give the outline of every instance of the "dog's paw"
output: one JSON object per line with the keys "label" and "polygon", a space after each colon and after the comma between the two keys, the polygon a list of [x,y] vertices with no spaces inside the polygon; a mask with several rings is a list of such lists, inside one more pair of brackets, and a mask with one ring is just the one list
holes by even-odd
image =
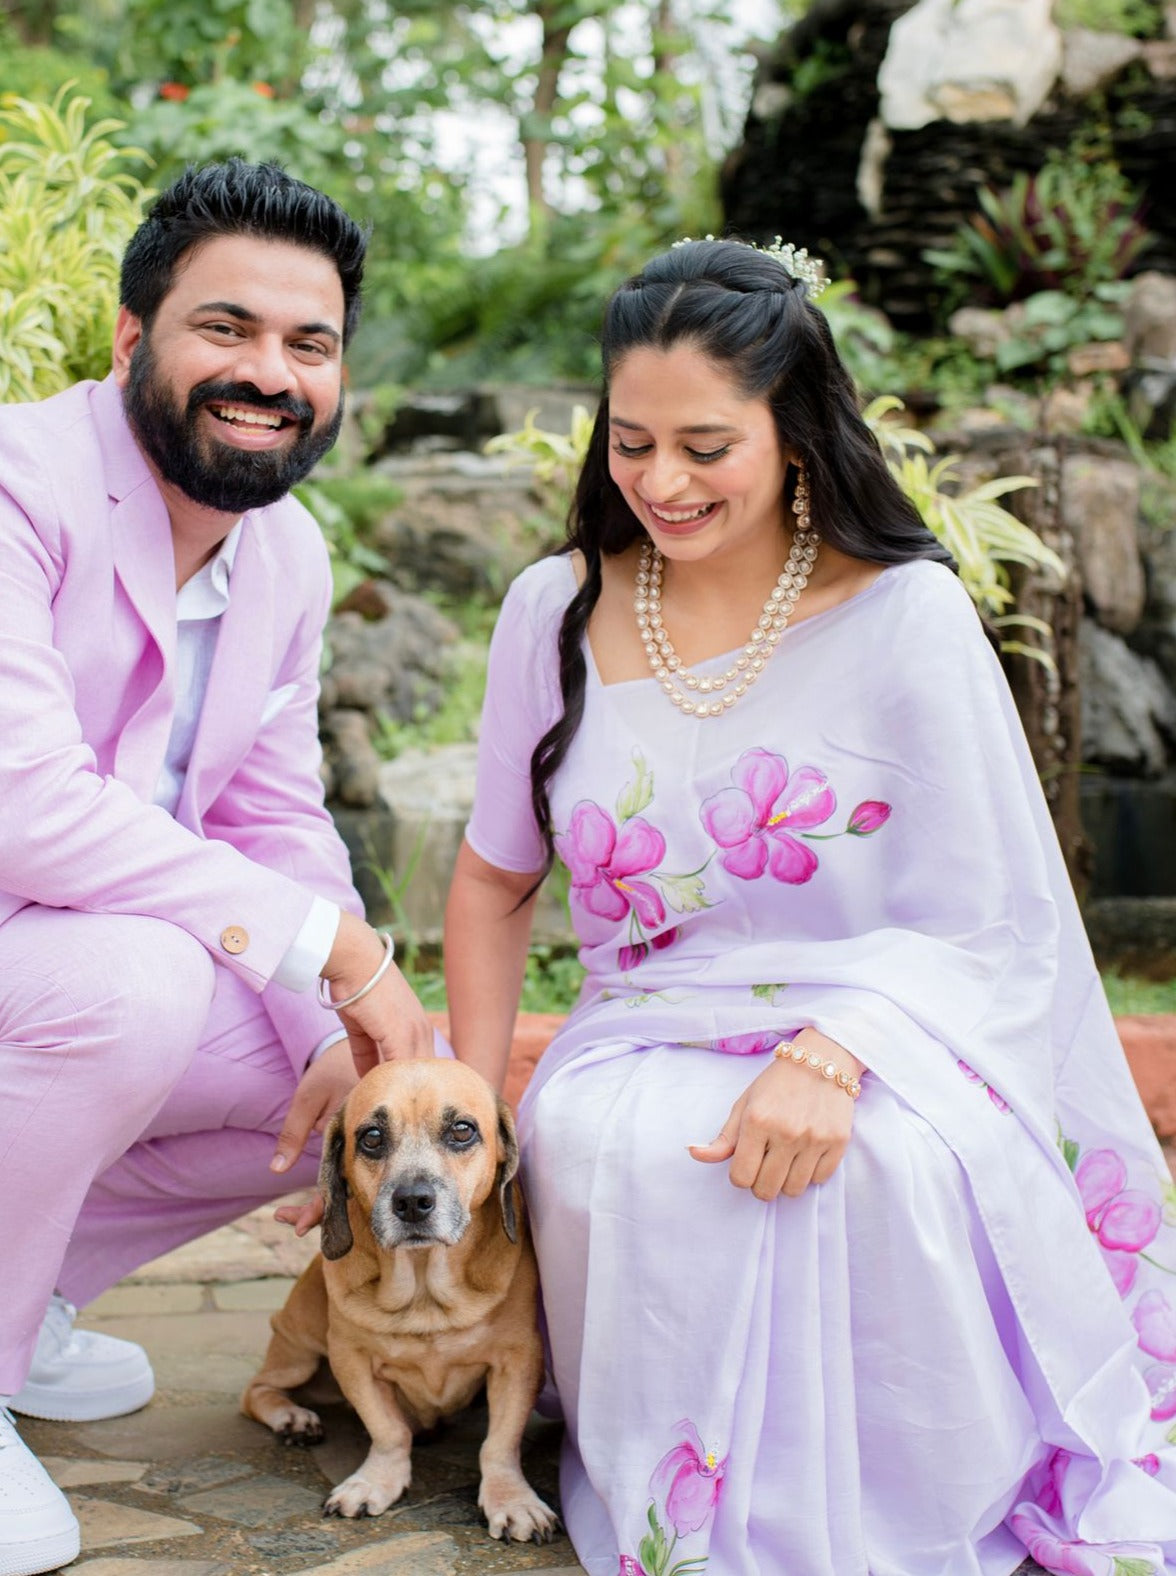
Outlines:
{"label": "dog's paw", "polygon": [[310,1446],[320,1443],[326,1436],[319,1416],[313,1411],[290,1402],[267,1418],[267,1424],[286,1446]]}
{"label": "dog's paw", "polygon": [[533,1541],[537,1543],[550,1542],[560,1528],[559,1517],[539,1498],[522,1477],[511,1481],[507,1480],[491,1485],[484,1479],[479,1496],[479,1505],[487,1520],[490,1537],[506,1541]]}
{"label": "dog's paw", "polygon": [[379,1477],[366,1475],[362,1468],[340,1483],[326,1500],[323,1510],[324,1516],[336,1516],[344,1518],[359,1518],[379,1515],[399,1499],[407,1489],[411,1480],[411,1468],[406,1462],[403,1467],[381,1473]]}

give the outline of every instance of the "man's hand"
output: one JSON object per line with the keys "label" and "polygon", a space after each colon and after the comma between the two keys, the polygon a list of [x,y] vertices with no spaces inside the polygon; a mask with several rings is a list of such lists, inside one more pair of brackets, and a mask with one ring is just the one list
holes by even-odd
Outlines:
{"label": "man's hand", "polygon": [[[382,1061],[434,1057],[435,1051],[434,1031],[427,1015],[396,965],[392,963],[377,985],[352,1006],[340,1013],[340,1020],[348,1034],[356,1069],[360,1077]],[[354,915],[344,912],[323,975],[330,983],[331,995],[340,1001],[360,989],[371,979],[385,956],[378,933]]]}
{"label": "man's hand", "polygon": [[[706,1144],[688,1146],[693,1159],[706,1163],[730,1162],[729,1179],[734,1186],[750,1189],[756,1197],[768,1202],[782,1194],[797,1198],[811,1185],[829,1180],[843,1157],[851,1135],[854,1103],[838,1085],[817,1075],[811,1068],[786,1060],[773,1059],[735,1103],[717,1138]],[[799,1043],[859,1076],[864,1066],[843,1047],[810,1027],[797,1036]]]}
{"label": "man's hand", "polygon": [[341,1039],[328,1047],[305,1071],[292,1098],[270,1165],[271,1172],[287,1171],[302,1152],[311,1133],[323,1131],[330,1118],[340,1107],[358,1080],[351,1045],[348,1039]]}

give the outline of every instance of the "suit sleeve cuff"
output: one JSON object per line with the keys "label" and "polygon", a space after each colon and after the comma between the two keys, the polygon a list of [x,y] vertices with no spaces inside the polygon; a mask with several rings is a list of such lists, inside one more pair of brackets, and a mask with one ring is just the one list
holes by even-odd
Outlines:
{"label": "suit sleeve cuff", "polygon": [[306,918],[293,942],[281,960],[272,977],[274,982],[288,989],[299,992],[308,990],[321,974],[333,947],[341,916],[339,906],[316,895]]}

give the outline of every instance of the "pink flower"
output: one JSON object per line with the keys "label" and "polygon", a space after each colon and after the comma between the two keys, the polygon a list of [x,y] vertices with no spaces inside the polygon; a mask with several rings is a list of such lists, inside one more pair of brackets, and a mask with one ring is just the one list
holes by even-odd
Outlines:
{"label": "pink flower", "polygon": [[678,927],[672,927],[653,936],[648,943],[643,941],[621,947],[618,956],[619,966],[622,972],[626,972],[638,966],[650,952],[663,950],[672,945],[678,938],[680,931]]}
{"label": "pink flower", "polygon": [[567,832],[556,837],[556,848],[571,873],[573,895],[589,913],[617,922],[633,911],[644,928],[653,929],[665,919],[664,902],[654,885],[630,878],[655,868],[665,856],[665,841],[661,833],[638,815],[626,820],[618,831],[610,815],[593,802],[581,801],[573,810]]}
{"label": "pink flower", "polygon": [[1165,1421],[1176,1415],[1176,1315],[1163,1292],[1152,1289],[1141,1295],[1131,1315],[1141,1350],[1160,1360],[1160,1365],[1151,1367],[1145,1373],[1144,1378],[1152,1398],[1151,1418],[1157,1421]]}
{"label": "pink flower", "polygon": [[696,1531],[710,1519],[717,1503],[727,1460],[717,1461],[714,1452],[705,1452],[700,1436],[692,1423],[684,1419],[674,1426],[685,1435],[683,1442],[672,1448],[657,1464],[650,1479],[650,1487],[655,1496],[664,1495],[665,1513],[680,1537]]}
{"label": "pink flower", "polygon": [[957,1059],[957,1066],[971,1082],[977,1083],[985,1088],[990,1100],[1002,1113],[1008,1112],[1010,1108],[1007,1102],[977,1073],[963,1059]]}
{"label": "pink flower", "polygon": [[823,824],[835,811],[836,799],[824,775],[811,766],[800,767],[790,778],[787,763],[781,756],[758,747],[744,752],[730,772],[735,787],[724,789],[705,801],[700,812],[705,829],[724,852],[720,863],[732,874],[747,881],[760,878],[766,867],[777,881],[798,885],[810,880],[819,865],[813,849],[790,834]]}
{"label": "pink flower", "polygon": [[846,829],[849,834],[857,836],[867,836],[877,831],[889,819],[893,808],[885,802],[868,800],[858,805],[851,814]]}
{"label": "pink flower", "polygon": [[1023,1543],[1031,1556],[1049,1571],[1064,1576],[1111,1576],[1111,1569],[1107,1557],[1095,1550],[1076,1543],[1064,1542],[1022,1513],[1015,1513],[1009,1520],[1009,1527]]}
{"label": "pink flower", "polygon": [[1126,1188],[1127,1174],[1123,1160],[1112,1149],[1090,1151],[1077,1166],[1074,1173],[1090,1230],[1095,1234],[1112,1279],[1121,1298],[1126,1296],[1134,1283],[1138,1270],[1137,1254],[1153,1240],[1159,1229],[1161,1214],[1159,1205],[1140,1190]]}
{"label": "pink flower", "polygon": [[1159,1473],[1161,1464],[1158,1456],[1153,1452],[1139,1458],[1133,1458],[1133,1463],[1150,1476],[1155,1476]]}
{"label": "pink flower", "polygon": [[1035,1497],[1037,1503],[1050,1516],[1060,1516],[1063,1511],[1062,1491],[1066,1472],[1073,1458],[1072,1453],[1060,1447],[1053,1450],[1046,1464],[1046,1479],[1042,1487]]}
{"label": "pink flower", "polygon": [[780,1034],[775,1031],[759,1031],[723,1037],[712,1042],[715,1050],[726,1054],[741,1055],[751,1055],[771,1051],[780,1043]]}
{"label": "pink flower", "polygon": [[645,1569],[635,1558],[629,1555],[621,1555],[619,1565],[618,1576],[647,1576]]}

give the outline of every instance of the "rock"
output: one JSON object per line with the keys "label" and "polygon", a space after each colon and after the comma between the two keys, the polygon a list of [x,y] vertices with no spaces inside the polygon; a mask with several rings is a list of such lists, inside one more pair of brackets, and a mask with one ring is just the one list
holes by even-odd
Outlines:
{"label": "rock", "polygon": [[1062,67],[1062,36],[1051,20],[1051,0],[920,0],[891,26],[888,46],[878,78],[881,119],[893,130],[914,130],[940,119],[956,122],[1010,121],[1023,126],[1044,102]]}
{"label": "rock", "polygon": [[1165,742],[1176,745],[1176,699],[1155,662],[1132,651],[1121,639],[1090,620],[1084,620],[1080,632],[1083,759],[1129,775],[1159,777],[1167,765]]}
{"label": "rock", "polygon": [[330,767],[333,797],[347,805],[361,806],[373,804],[378,796],[380,759],[372,743],[368,716],[364,711],[336,708],[321,718],[320,734]]}
{"label": "rock", "polygon": [[1040,415],[1041,427],[1045,433],[1075,435],[1083,430],[1094,392],[1093,385],[1085,384],[1076,389],[1068,389],[1060,386],[1052,388],[1042,402]]}
{"label": "rock", "polygon": [[428,603],[387,584],[379,593],[389,609],[386,616],[370,621],[354,611],[339,612],[328,621],[326,637],[332,661],[322,683],[320,710],[325,713],[341,708],[382,713],[404,723],[419,715],[419,708],[436,709],[448,667],[448,651],[459,635],[454,625]]}
{"label": "rock", "polygon": [[1176,429],[1176,364],[1153,359],[1132,367],[1123,377],[1121,389],[1130,418],[1143,437],[1163,442],[1168,440]]}
{"label": "rock", "polygon": [[1139,274],[1132,280],[1130,293],[1123,309],[1124,323],[1124,343],[1131,361],[1154,359],[1176,364],[1176,277],[1150,270]]}
{"label": "rock", "polygon": [[986,360],[995,360],[998,349],[1011,338],[1011,329],[1003,311],[970,307],[964,307],[954,312],[947,323],[951,334],[965,342],[978,358]]}
{"label": "rock", "polygon": [[1098,32],[1083,28],[1071,28],[1063,32],[1063,57],[1061,71],[1062,80],[1068,91],[1077,96],[1087,96],[1103,88],[1117,76],[1124,66],[1142,56],[1144,47],[1140,40],[1121,33]]}
{"label": "rock", "polygon": [[1097,372],[1123,372],[1130,364],[1130,355],[1123,344],[1113,341],[1098,341],[1071,348],[1067,353],[1066,362],[1069,372],[1076,377],[1084,377]]}
{"label": "rock", "polygon": [[1101,967],[1117,966],[1122,972],[1159,980],[1171,979],[1176,972],[1176,897],[1105,898],[1085,906],[1084,919],[1093,950]]}
{"label": "rock", "polygon": [[1079,454],[1066,457],[1061,469],[1061,513],[1076,539],[1084,592],[1101,625],[1122,635],[1132,632],[1144,609],[1145,585],[1136,532],[1140,493],[1139,469],[1130,461]]}
{"label": "rock", "polygon": [[[1176,525],[1169,523],[1165,525],[1144,525],[1140,534],[1147,586],[1147,597],[1143,617],[1132,637],[1132,645],[1156,661],[1170,686],[1176,691]],[[1168,502],[1176,516],[1176,488],[1172,488]]]}

